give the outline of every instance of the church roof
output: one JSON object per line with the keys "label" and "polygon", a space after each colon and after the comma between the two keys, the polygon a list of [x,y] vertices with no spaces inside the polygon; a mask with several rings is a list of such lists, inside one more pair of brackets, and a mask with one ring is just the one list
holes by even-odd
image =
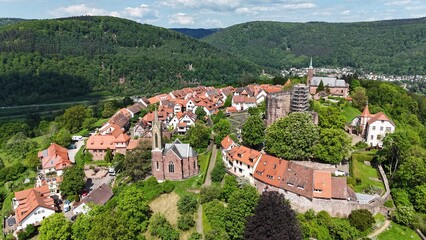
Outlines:
{"label": "church roof", "polygon": [[347,87],[345,80],[332,77],[313,77],[310,85],[313,86],[319,86],[320,82],[322,81],[324,85],[324,87]]}
{"label": "church roof", "polygon": [[180,158],[184,158],[193,157],[197,156],[197,154],[189,144],[185,144],[179,141],[179,139],[177,139],[172,143],[165,144],[164,153],[166,153],[170,150],[177,154]]}

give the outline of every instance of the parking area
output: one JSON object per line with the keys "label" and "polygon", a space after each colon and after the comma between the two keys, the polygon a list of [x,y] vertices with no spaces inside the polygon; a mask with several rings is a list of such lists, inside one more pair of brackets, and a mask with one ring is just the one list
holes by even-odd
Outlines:
{"label": "parking area", "polygon": [[77,153],[84,144],[84,142],[85,138],[84,138],[80,140],[75,142],[74,144],[75,148],[71,149],[68,149],[68,153],[70,161],[75,164],[75,157]]}

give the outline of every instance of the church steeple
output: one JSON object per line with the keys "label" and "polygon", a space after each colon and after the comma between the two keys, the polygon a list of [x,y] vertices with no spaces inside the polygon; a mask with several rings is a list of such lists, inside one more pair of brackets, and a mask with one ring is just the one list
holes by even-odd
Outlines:
{"label": "church steeple", "polygon": [[311,56],[310,61],[309,69],[313,69],[312,62],[312,58]]}
{"label": "church steeple", "polygon": [[162,138],[161,129],[162,127],[158,117],[157,109],[155,109],[154,114],[154,120],[152,124],[152,149],[154,150],[158,150],[162,149]]}

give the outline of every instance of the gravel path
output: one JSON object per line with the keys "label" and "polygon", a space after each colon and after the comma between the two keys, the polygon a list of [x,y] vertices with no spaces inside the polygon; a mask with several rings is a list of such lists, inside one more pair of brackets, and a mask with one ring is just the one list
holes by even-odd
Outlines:
{"label": "gravel path", "polygon": [[375,231],[368,235],[368,238],[372,238],[377,236],[381,233],[388,228],[391,222],[391,221],[387,219],[384,224],[381,228],[375,230]]}

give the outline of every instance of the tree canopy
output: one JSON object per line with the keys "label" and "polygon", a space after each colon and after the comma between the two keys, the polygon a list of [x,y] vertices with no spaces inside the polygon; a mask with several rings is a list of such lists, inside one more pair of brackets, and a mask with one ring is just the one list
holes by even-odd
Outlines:
{"label": "tree canopy", "polygon": [[244,235],[244,239],[249,240],[267,239],[272,240],[299,240],[303,239],[296,216],[296,214],[291,208],[291,207],[282,194],[274,191],[267,191],[262,194],[258,203],[254,211],[254,215],[248,218],[248,219]]}
{"label": "tree canopy", "polygon": [[314,146],[319,137],[318,128],[313,124],[312,117],[309,113],[299,113],[295,112],[286,117],[278,120],[266,129],[265,144],[268,153],[270,153],[276,156],[291,160],[305,160],[311,158],[313,155]]}
{"label": "tree canopy", "polygon": [[259,115],[250,115],[242,127],[242,132],[243,144],[248,147],[253,148],[257,148],[261,147],[264,141],[265,135],[265,125],[262,119]]}

